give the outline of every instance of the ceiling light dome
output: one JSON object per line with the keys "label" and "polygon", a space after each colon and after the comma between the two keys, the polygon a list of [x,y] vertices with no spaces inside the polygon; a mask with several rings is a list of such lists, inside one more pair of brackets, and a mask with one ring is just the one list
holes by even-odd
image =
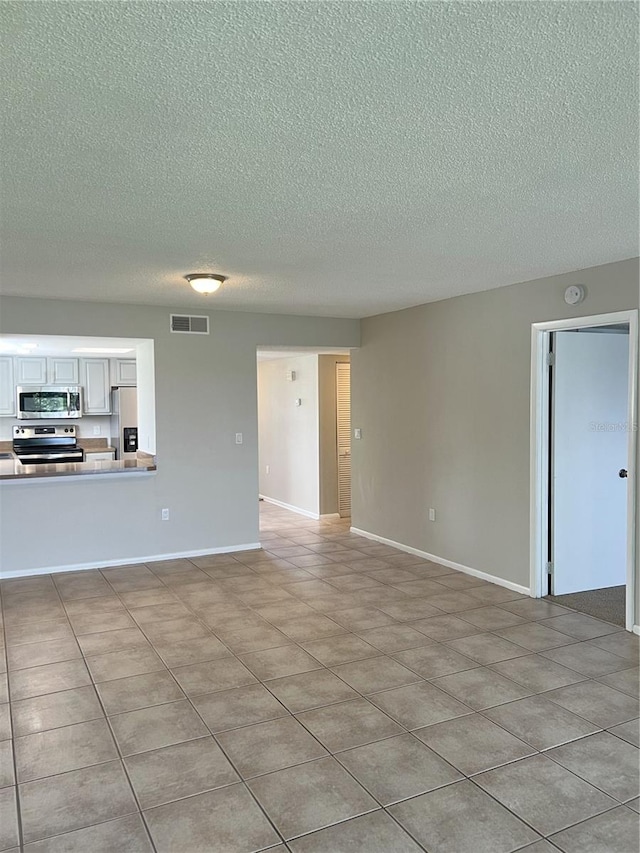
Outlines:
{"label": "ceiling light dome", "polygon": [[185,277],[195,291],[204,294],[209,294],[217,291],[228,277],[222,275],[209,273],[197,273],[193,274],[187,274]]}

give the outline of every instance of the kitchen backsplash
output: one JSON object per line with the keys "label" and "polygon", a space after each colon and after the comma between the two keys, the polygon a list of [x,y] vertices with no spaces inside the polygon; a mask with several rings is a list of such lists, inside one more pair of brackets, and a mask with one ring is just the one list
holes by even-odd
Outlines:
{"label": "kitchen backsplash", "polygon": [[[0,441],[12,440],[13,436],[13,426],[40,425],[44,423],[68,425],[71,423],[75,425],[77,429],[77,434],[79,438],[105,438],[110,439],[110,420],[109,416],[85,416],[81,418],[72,420],[48,421],[37,421],[19,420],[9,417],[0,418]],[[99,433],[94,433],[94,427],[100,429]]]}

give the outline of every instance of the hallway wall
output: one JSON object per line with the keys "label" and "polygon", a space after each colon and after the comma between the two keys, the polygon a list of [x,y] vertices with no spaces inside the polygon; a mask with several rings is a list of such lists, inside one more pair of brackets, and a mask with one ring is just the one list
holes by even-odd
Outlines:
{"label": "hallway wall", "polygon": [[[258,407],[259,487],[261,495],[315,515],[320,512],[319,446],[318,355],[304,355],[290,358],[280,358],[258,362]],[[293,370],[296,380],[288,381],[286,375]],[[295,400],[301,400],[301,405],[296,407]]]}

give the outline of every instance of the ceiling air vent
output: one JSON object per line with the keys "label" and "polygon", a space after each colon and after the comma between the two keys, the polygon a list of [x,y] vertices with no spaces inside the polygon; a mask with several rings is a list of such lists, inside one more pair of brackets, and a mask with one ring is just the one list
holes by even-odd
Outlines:
{"label": "ceiling air vent", "polygon": [[209,316],[194,316],[170,314],[170,331],[174,333],[199,334],[209,334]]}

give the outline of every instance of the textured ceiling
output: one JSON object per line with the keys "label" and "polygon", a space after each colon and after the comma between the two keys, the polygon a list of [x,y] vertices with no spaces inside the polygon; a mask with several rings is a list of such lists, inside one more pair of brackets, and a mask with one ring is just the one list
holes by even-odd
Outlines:
{"label": "textured ceiling", "polygon": [[[103,2],[1,2],[2,31],[3,292],[23,295],[357,317],[626,258],[638,254],[637,4],[626,2],[294,2]],[[180,277],[187,272],[209,270],[229,275],[229,282],[213,297],[196,296]]]}

